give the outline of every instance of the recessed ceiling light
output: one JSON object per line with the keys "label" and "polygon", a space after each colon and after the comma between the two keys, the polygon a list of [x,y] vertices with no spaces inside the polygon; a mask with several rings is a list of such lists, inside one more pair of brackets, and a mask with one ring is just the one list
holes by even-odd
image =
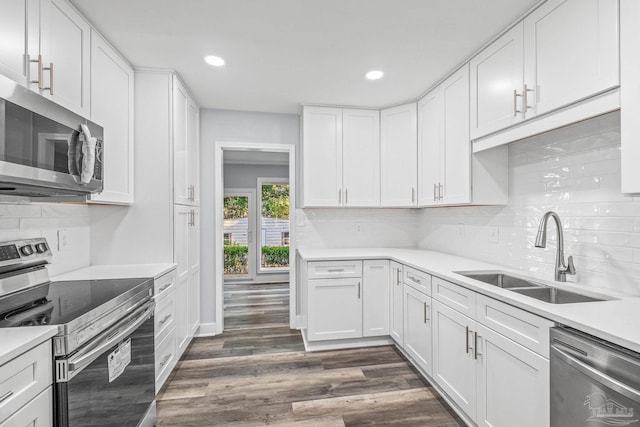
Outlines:
{"label": "recessed ceiling light", "polygon": [[370,80],[376,80],[382,78],[384,74],[382,71],[378,70],[374,70],[367,72],[365,75],[366,78]]}
{"label": "recessed ceiling light", "polygon": [[221,58],[217,56],[209,55],[204,58],[205,62],[212,66],[219,67],[223,66],[225,63],[224,59]]}

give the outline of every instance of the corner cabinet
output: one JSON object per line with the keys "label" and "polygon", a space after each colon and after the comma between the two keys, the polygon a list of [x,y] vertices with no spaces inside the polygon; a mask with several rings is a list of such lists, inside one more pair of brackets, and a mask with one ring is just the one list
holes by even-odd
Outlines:
{"label": "corner cabinet", "polygon": [[379,134],[379,112],[375,110],[304,106],[302,116],[303,138],[303,203],[305,207],[360,207],[380,205],[380,178],[379,165],[380,157]]}
{"label": "corner cabinet", "polygon": [[381,121],[380,127],[381,131],[380,145],[381,165],[381,207],[413,207],[417,205],[417,175],[418,165],[416,160],[417,156],[417,103],[412,103],[382,110],[380,113]]}
{"label": "corner cabinet", "polygon": [[103,155],[105,167],[103,172],[105,185],[102,193],[90,196],[90,202],[120,204],[133,204],[134,198],[134,73],[131,67],[97,32],[91,31],[91,120],[101,125],[104,129],[105,149]]}

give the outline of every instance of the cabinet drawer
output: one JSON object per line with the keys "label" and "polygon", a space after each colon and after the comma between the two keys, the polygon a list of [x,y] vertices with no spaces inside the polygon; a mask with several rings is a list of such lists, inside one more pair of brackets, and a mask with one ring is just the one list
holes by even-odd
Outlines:
{"label": "cabinet drawer", "polygon": [[520,309],[485,296],[477,294],[477,311],[476,320],[480,323],[505,336],[525,347],[541,355],[546,358],[549,358],[549,329],[555,324],[551,321]]}
{"label": "cabinet drawer", "polygon": [[344,261],[336,261],[308,262],[308,279],[342,278],[351,278],[362,277],[362,261],[356,260],[348,260]]}
{"label": "cabinet drawer", "polygon": [[155,353],[156,392],[156,395],[158,393],[168,377],[176,363],[176,329],[172,328],[164,339],[156,346]]}
{"label": "cabinet drawer", "polygon": [[49,386],[35,398],[27,403],[27,404],[4,421],[0,423],[0,427],[32,426],[43,427],[49,427],[53,426],[53,396],[52,387]]}
{"label": "cabinet drawer", "polygon": [[163,294],[168,293],[175,288],[175,270],[172,271],[163,275],[154,281],[154,294],[156,301],[161,298]]}
{"label": "cabinet drawer", "polygon": [[52,384],[52,352],[51,341],[49,340],[30,350],[0,367],[0,422],[2,422],[45,389]]}
{"label": "cabinet drawer", "polygon": [[404,268],[403,279],[404,283],[429,296],[431,295],[431,275],[410,267],[405,266]]}
{"label": "cabinet drawer", "polygon": [[476,302],[476,293],[473,291],[463,287],[434,276],[432,279],[432,285],[433,297],[444,304],[471,318],[475,318]]}
{"label": "cabinet drawer", "polygon": [[175,326],[175,297],[174,299],[175,292],[171,291],[171,293],[163,295],[165,296],[159,300],[156,306],[154,319],[155,325],[154,324],[155,340],[157,344],[166,336],[168,331]]}

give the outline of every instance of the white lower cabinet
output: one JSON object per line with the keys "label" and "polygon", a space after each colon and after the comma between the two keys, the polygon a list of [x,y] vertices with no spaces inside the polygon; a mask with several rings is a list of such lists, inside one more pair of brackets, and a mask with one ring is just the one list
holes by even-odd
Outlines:
{"label": "white lower cabinet", "polygon": [[390,309],[389,298],[389,261],[385,260],[368,260],[363,262],[363,330],[362,337],[381,336],[389,335],[389,313]]}
{"label": "white lower cabinet", "polygon": [[154,317],[155,370],[155,375],[156,393],[160,391],[177,361],[176,334],[177,301],[176,300],[176,279],[175,272],[171,271],[154,280],[154,299],[156,303]]}
{"label": "white lower cabinet", "polygon": [[481,324],[476,324],[478,338],[477,381],[477,409],[476,422],[479,426],[494,427],[510,426],[533,427],[548,426],[550,422],[549,369],[549,360],[527,349]]}
{"label": "white lower cabinet", "polygon": [[362,305],[361,301],[362,289],[362,278],[342,278],[338,279],[321,279],[311,280],[309,290],[308,337],[309,341],[357,338],[362,337]]}
{"label": "white lower cabinet", "polygon": [[400,346],[404,345],[403,336],[404,338],[404,322],[403,299],[403,288],[402,284],[403,268],[402,264],[391,261],[390,264],[390,335]]}
{"label": "white lower cabinet", "polygon": [[53,397],[52,386],[49,386],[36,397],[19,410],[4,421],[0,423],[0,427],[19,427],[23,426],[46,427],[53,426]]}
{"label": "white lower cabinet", "polygon": [[[551,322],[508,305],[478,294],[477,321],[449,306],[452,300],[445,302],[434,300],[433,339],[433,379],[460,409],[479,426],[494,427],[528,426],[542,427],[549,426],[549,359],[533,350],[539,348],[540,331],[551,327]],[[520,344],[481,323],[488,319],[500,328],[519,336],[524,344]],[[447,282],[449,289],[464,288]],[[520,317],[526,319],[526,327],[522,328]],[[548,347],[548,336],[544,348]]]}
{"label": "white lower cabinet", "polygon": [[432,325],[432,301],[431,297],[417,290],[406,284],[403,285],[404,293],[404,349],[412,358],[415,363],[424,371],[431,376],[432,373],[432,333],[431,329]]}

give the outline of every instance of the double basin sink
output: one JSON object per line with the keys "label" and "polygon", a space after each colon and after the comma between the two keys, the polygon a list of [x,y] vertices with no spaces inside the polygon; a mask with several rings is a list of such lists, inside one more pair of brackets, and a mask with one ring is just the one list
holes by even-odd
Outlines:
{"label": "double basin sink", "polygon": [[560,304],[590,302],[604,301],[607,299],[589,296],[574,292],[541,284],[519,277],[514,276],[501,272],[456,272],[457,274],[495,286],[551,304]]}

